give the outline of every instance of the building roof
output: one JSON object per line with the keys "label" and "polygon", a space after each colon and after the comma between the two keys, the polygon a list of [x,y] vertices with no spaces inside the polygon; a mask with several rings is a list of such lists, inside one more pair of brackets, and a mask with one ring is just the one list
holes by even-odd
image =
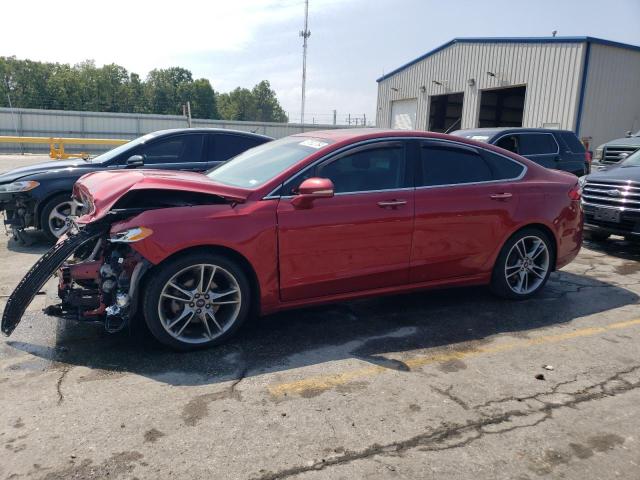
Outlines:
{"label": "building roof", "polygon": [[587,36],[566,36],[564,37],[479,37],[455,38],[444,44],[403,65],[380,77],[375,81],[380,82],[429,57],[455,44],[462,43],[517,43],[521,44],[534,43],[589,43],[598,44],[633,50],[640,52],[640,46],[633,45]]}

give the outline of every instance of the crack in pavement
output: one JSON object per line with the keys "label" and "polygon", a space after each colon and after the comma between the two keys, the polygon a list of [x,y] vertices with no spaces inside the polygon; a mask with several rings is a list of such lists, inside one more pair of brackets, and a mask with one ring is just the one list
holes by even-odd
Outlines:
{"label": "crack in pavement", "polygon": [[[534,400],[540,403],[540,407],[523,410],[510,410],[492,416],[478,412],[482,418],[462,424],[445,424],[441,427],[415,436],[405,440],[398,441],[383,445],[375,444],[358,451],[346,451],[342,455],[314,462],[309,465],[292,467],[276,472],[269,472],[253,480],[279,480],[308,472],[321,470],[381,455],[396,454],[419,447],[424,451],[439,451],[463,447],[487,435],[503,434],[522,428],[534,427],[552,418],[554,411],[567,408],[574,408],[580,404],[618,395],[640,388],[640,380],[632,382],[621,377],[640,371],[640,365],[616,373],[599,382],[571,393],[561,393],[572,398],[564,402],[556,402],[545,400],[545,396],[553,396],[559,393],[559,388],[576,382],[580,373],[574,379],[556,384],[550,390],[525,397],[511,396],[472,407],[476,411],[489,405],[518,401]],[[533,421],[528,423],[511,424],[516,420],[526,420],[531,417]],[[500,428],[504,424],[509,425]]]}
{"label": "crack in pavement", "polygon": [[238,372],[238,375],[226,389],[214,392],[201,394],[193,397],[188,402],[183,408],[181,416],[185,424],[189,426],[195,426],[201,420],[209,414],[209,404],[215,401],[226,399],[234,399],[241,402],[241,392],[237,390],[237,386],[245,379],[250,369],[250,365],[246,362],[243,362]]}
{"label": "crack in pavement", "polygon": [[468,404],[460,398],[452,393],[453,385],[451,385],[445,390],[439,388],[432,385],[429,385],[430,388],[438,393],[443,396],[447,397],[452,401],[457,404],[465,410],[469,410],[470,408]]}
{"label": "crack in pavement", "polygon": [[61,369],[61,373],[56,383],[56,389],[58,397],[57,405],[61,405],[64,400],[64,396],[62,390],[62,384],[66,376],[73,367],[66,365]]}

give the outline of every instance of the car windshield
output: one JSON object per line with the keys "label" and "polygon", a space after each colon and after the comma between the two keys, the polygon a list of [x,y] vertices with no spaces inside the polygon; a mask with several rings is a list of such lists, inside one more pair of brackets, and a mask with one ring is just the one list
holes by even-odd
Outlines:
{"label": "car windshield", "polygon": [[624,160],[621,164],[621,165],[626,166],[640,166],[640,150],[637,150],[636,152],[632,154]]}
{"label": "car windshield", "polygon": [[145,142],[150,139],[156,136],[153,134],[147,134],[110,150],[91,159],[91,163],[104,163],[109,161],[132,148]]}
{"label": "car windshield", "polygon": [[307,156],[330,143],[326,140],[306,137],[290,136],[255,147],[242,153],[215,169],[207,172],[207,176],[214,181],[222,184],[246,188],[257,188]]}

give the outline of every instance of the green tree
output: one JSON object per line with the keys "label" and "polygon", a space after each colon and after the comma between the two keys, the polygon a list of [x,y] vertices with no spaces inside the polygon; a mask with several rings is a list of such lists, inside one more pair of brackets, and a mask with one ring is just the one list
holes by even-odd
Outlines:
{"label": "green tree", "polygon": [[218,109],[222,118],[230,120],[255,121],[276,122],[286,122],[288,119],[268,81],[264,80],[259,83],[251,90],[239,87],[231,92],[218,95]]}
{"label": "green tree", "polygon": [[178,67],[172,67],[167,69],[155,69],[150,72],[146,81],[146,97],[151,111],[155,113],[168,114],[182,114],[182,106],[186,101],[185,94],[188,90],[187,85],[193,82],[191,71]]}
{"label": "green tree", "polygon": [[278,101],[275,93],[271,88],[270,84],[267,80],[263,80],[254,87],[252,91],[255,104],[255,116],[254,120],[268,122],[287,122],[288,118]]}
{"label": "green tree", "polygon": [[219,115],[217,107],[216,94],[208,79],[197,79],[190,85],[190,89],[188,99],[191,103],[192,117],[196,118],[215,119],[219,118]]}
{"label": "green tree", "polygon": [[144,82],[137,73],[130,73],[123,67],[113,63],[98,68],[93,60],[87,60],[75,65],[20,60],[13,57],[0,57],[0,107],[8,106],[7,92],[11,95],[12,105],[17,108],[42,108],[70,110],[170,114],[182,114],[182,106],[190,101],[192,117],[212,119],[221,118],[232,120],[286,122],[287,118],[267,80],[262,80],[250,90],[239,87],[229,93],[217,94],[207,79],[194,80],[190,71],[180,67],[152,70]]}
{"label": "green tree", "polygon": [[255,120],[256,116],[255,100],[251,91],[245,88],[236,87],[236,89],[228,93],[219,94],[218,108],[223,119],[234,120],[246,121]]}

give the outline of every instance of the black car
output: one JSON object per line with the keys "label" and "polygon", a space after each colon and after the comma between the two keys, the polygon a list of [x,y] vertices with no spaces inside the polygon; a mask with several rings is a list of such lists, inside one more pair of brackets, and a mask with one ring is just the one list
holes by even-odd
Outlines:
{"label": "black car", "polygon": [[589,172],[589,158],[584,146],[573,131],[552,129],[532,128],[478,128],[480,129],[460,130],[451,133],[459,136],[492,144],[523,156],[545,167],[570,172],[580,177]]}
{"label": "black car", "polygon": [[190,128],[158,131],[145,135],[89,160],[53,161],[15,169],[0,175],[0,211],[4,210],[5,222],[12,230],[15,237],[20,237],[24,228],[33,227],[42,231],[53,242],[67,229],[67,216],[79,214],[82,206],[71,198],[73,184],[83,175],[95,171],[109,169],[146,168],[197,171],[206,171],[246,150],[272,140],[270,137],[239,131],[220,129],[200,129]]}
{"label": "black car", "polygon": [[607,166],[579,180],[582,188],[582,202],[584,213],[584,223],[585,237],[598,241],[604,241],[612,234],[624,236],[628,240],[640,241],[640,149],[619,163]]}

